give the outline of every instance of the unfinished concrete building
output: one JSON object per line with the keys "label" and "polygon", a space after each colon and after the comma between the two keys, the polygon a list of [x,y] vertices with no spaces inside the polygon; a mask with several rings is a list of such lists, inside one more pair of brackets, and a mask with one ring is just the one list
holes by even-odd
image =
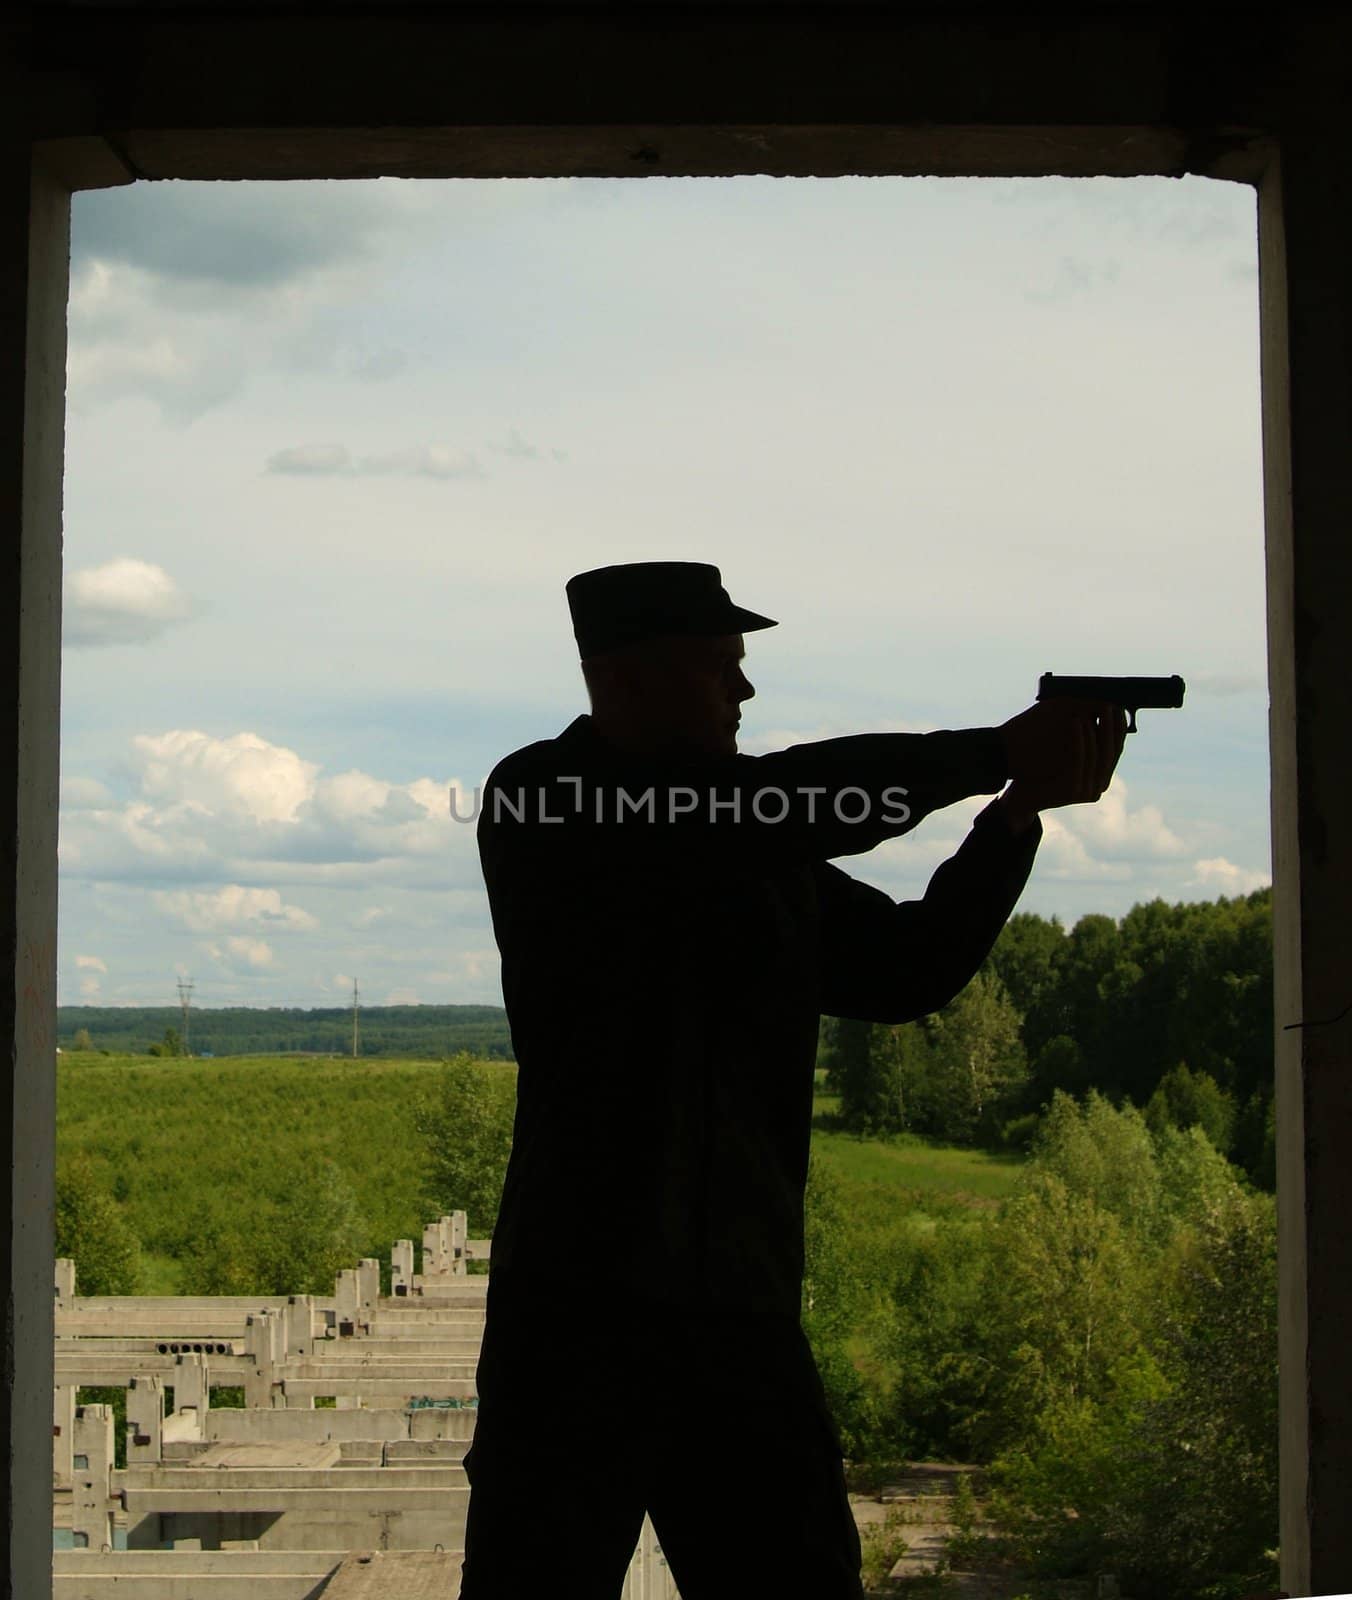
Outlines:
{"label": "unfinished concrete building", "polygon": [[[458,1594],[469,1486],[462,1462],[474,1434],[475,1373],[484,1321],[488,1276],[466,1271],[470,1260],[488,1258],[489,1241],[468,1239],[465,1212],[429,1223],[422,1240],[422,1271],[415,1273],[413,1242],[398,1240],[391,1254],[390,1295],[381,1294],[380,1262],[369,1258],[339,1274],[332,1297],[81,1297],[72,1261],[56,1263],[53,1522],[72,1547],[55,1551],[54,1593],[59,1600],[94,1600],[131,1593],[139,1600],[169,1600],[185,1592],[225,1600],[301,1600],[343,1593],[361,1580],[388,1586],[370,1592]],[[624,1600],[680,1600],[647,1518],[625,1582]],[[126,1389],[126,1466],[115,1467],[113,1408],[76,1403],[83,1386]],[[563,1399],[546,1427],[585,1428],[585,1406]],[[211,1404],[212,1389],[242,1388],[243,1407]]]}
{"label": "unfinished concrete building", "polygon": [[9,1543],[0,1595],[36,1600],[52,1592],[45,1510],[51,1443],[51,1301],[62,448],[70,192],[173,177],[214,179],[687,174],[1194,175],[1252,185],[1258,193],[1276,956],[1276,1083],[1281,1292],[1281,1557],[1284,1588],[1299,1596],[1352,1589],[1352,1394],[1344,1343],[1352,1260],[1348,1213],[1352,1104],[1348,899],[1352,899],[1352,814],[1345,801],[1352,686],[1345,655],[1352,626],[1352,495],[1347,470],[1352,419],[1348,78],[1352,24],[1345,12],[1290,4],[1247,13],[1149,3],[1024,12],[964,5],[746,3],[387,4],[54,0],[10,7],[0,35],[4,148],[0,263],[7,359],[0,367],[0,516],[5,532],[3,794],[0,798],[0,939],[9,973],[0,1007],[5,1046],[9,1180],[3,1238],[5,1360],[0,1385]]}

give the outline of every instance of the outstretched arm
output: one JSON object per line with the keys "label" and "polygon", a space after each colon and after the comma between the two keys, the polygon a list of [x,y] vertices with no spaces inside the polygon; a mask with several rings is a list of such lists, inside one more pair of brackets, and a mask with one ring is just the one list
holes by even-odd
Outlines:
{"label": "outstretched arm", "polygon": [[980,814],[959,850],[935,871],[921,900],[899,902],[826,862],[816,865],[823,952],[821,1010],[829,1015],[886,1023],[907,1022],[943,1008],[970,981],[990,951],[1025,885],[1043,831],[1038,817],[1011,819],[1008,807],[997,799]]}

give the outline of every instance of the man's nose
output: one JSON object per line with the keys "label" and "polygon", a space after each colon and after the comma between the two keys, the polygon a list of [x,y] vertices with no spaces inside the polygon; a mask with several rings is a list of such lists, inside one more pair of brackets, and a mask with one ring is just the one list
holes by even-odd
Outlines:
{"label": "man's nose", "polygon": [[744,673],[738,673],[739,682],[736,691],[736,698],[739,703],[754,697],[756,691]]}

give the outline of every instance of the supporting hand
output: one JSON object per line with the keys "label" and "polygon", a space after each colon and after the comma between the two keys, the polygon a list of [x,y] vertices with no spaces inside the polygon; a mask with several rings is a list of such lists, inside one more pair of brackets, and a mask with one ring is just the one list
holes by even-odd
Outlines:
{"label": "supporting hand", "polygon": [[1056,699],[1040,702],[1001,725],[1011,785],[1000,798],[1016,831],[1022,831],[1040,810],[1097,801],[1108,787],[1125,742],[1127,719],[1122,708],[1111,703],[1073,699]]}

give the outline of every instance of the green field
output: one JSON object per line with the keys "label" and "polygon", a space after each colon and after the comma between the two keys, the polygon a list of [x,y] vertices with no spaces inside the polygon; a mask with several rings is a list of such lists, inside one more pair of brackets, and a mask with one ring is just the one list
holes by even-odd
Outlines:
{"label": "green field", "polygon": [[[850,1184],[877,1185],[921,1198],[945,1198],[978,1206],[994,1204],[1012,1191],[1023,1160],[1019,1155],[992,1154],[969,1148],[929,1143],[918,1136],[900,1135],[888,1140],[868,1139],[814,1125],[813,1148]],[[820,1093],[814,1097],[814,1124],[833,1116],[839,1103],[836,1097]]]}
{"label": "green field", "polygon": [[[416,1099],[434,1089],[441,1066],[435,1062],[339,1058],[188,1060],[65,1052],[58,1066],[58,1155],[88,1154],[144,1246],[149,1292],[174,1292],[178,1260],[204,1230],[238,1219],[256,1195],[280,1204],[291,1186],[325,1159],[332,1161],[352,1190],[363,1225],[364,1252],[386,1259],[397,1237],[420,1239],[426,1208],[420,1199],[424,1157],[410,1122]],[[514,1066],[493,1062],[494,1071],[515,1072]]]}
{"label": "green field", "polygon": [[[440,1063],[383,1059],[242,1057],[205,1061],[65,1052],[58,1065],[58,1154],[87,1154],[142,1242],[148,1293],[173,1293],[178,1285],[179,1263],[203,1232],[238,1219],[256,1197],[280,1204],[291,1186],[325,1159],[332,1161],[353,1192],[363,1228],[364,1252],[386,1259],[396,1238],[420,1238],[427,1208],[422,1199],[423,1153],[411,1124],[416,1099],[435,1090]],[[991,1206],[1013,1186],[1018,1160],[904,1138],[883,1142],[814,1127],[813,1146],[844,1183],[850,1211],[863,1229],[887,1229],[909,1212]],[[835,1101],[823,1094],[816,1101],[817,1119],[831,1119]],[[492,1062],[493,1070],[515,1072],[512,1065]]]}

